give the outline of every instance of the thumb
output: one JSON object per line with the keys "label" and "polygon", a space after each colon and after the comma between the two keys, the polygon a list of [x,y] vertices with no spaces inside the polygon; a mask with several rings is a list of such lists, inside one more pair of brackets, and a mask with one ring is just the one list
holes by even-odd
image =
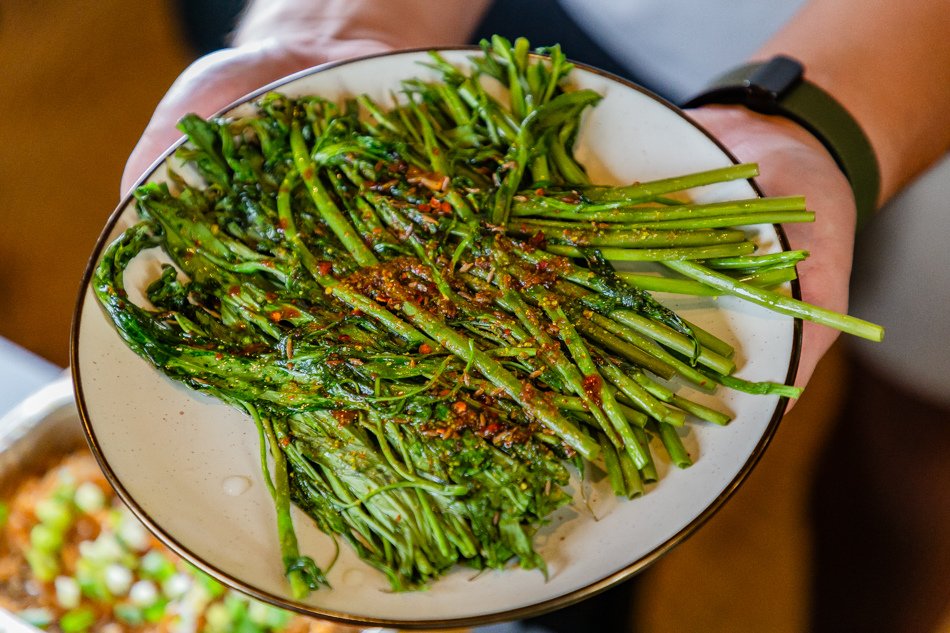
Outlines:
{"label": "thumb", "polygon": [[300,68],[298,64],[280,61],[277,57],[269,57],[264,48],[249,49],[223,49],[201,58],[188,67],[174,83],[158,105],[126,164],[121,183],[121,193],[127,193],[158,159],[162,158],[167,149],[182,136],[176,126],[181,117],[190,112],[207,117],[221,110],[234,101],[258,87]]}

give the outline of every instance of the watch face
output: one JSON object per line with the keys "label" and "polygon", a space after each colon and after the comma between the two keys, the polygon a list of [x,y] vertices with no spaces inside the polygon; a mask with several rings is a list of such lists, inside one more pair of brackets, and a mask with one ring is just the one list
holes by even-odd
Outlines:
{"label": "watch face", "polygon": [[745,83],[755,97],[774,102],[780,100],[801,81],[803,74],[803,67],[797,60],[784,56],[777,56],[753,69]]}

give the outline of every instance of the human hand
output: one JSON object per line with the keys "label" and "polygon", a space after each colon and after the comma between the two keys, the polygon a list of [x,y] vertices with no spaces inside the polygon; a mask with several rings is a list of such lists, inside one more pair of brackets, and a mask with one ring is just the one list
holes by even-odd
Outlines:
{"label": "human hand", "polygon": [[[809,209],[815,211],[815,222],[783,225],[792,249],[806,249],[811,254],[798,268],[802,300],[838,312],[847,312],[856,216],[854,197],[848,181],[824,146],[805,129],[784,118],[757,114],[738,106],[708,106],[689,111],[689,115],[712,134],[741,162],[758,162],[760,174],[755,180],[764,194],[769,196],[804,195]],[[837,330],[805,321],[803,331],[802,350],[795,385],[804,387],[812,375],[817,364],[839,335]]]}
{"label": "human hand", "polygon": [[191,64],[174,83],[158,105],[142,136],[127,161],[121,183],[121,190],[124,195],[130,190],[170,145],[183,136],[176,126],[182,116],[192,112],[204,117],[213,115],[256,89],[292,73],[326,62],[387,51],[391,46],[375,40],[323,40],[317,46],[311,38],[286,36],[279,39],[264,39],[220,50],[203,57]]}

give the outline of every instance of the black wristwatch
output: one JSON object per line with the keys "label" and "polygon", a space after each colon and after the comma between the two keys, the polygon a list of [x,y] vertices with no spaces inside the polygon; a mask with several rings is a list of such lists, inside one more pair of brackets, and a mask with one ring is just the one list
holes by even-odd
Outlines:
{"label": "black wristwatch", "polygon": [[876,208],[880,184],[880,174],[877,159],[868,139],[859,125],[846,109],[829,94],[804,78],[804,69],[801,63],[787,56],[777,56],[768,61],[742,66],[718,78],[707,90],[683,103],[684,108],[713,104],[739,104],[759,113],[783,116],[794,121],[808,130],[827,148],[850,182],[855,197],[859,227],[870,217]]}

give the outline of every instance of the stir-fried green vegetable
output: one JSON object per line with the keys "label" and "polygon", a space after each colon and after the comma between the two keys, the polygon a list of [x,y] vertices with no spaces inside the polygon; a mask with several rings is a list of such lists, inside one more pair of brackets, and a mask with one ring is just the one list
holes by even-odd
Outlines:
{"label": "stir-fried green vegetable", "polygon": [[[529,56],[527,43],[495,37],[466,71],[431,53],[441,82],[406,81],[391,107],[363,97],[340,104],[315,96],[293,99],[274,93],[263,96],[251,116],[205,120],[189,115],[180,124],[191,140],[177,155],[201,175],[200,187],[173,173],[169,183],[143,185],[135,194],[142,219],[109,247],[95,273],[94,290],[128,345],[165,373],[247,412],[260,430],[262,464],[274,502],[286,573],[297,597],[327,582],[324,572],[298,550],[289,504],[303,508],[323,531],[343,538],[399,590],[420,587],[458,563],[498,569],[515,557],[523,567],[544,568],[531,537],[555,509],[569,501],[567,465],[591,460],[607,470],[616,493],[636,497],[657,474],[648,441],[657,436],[677,466],[691,464],[677,431],[689,415],[723,425],[729,416],[680,397],[661,382],[674,376],[708,390],[720,383],[754,392],[796,396],[793,387],[735,379],[731,348],[655,300],[642,286],[701,294],[734,293],[754,298],[779,296],[766,288],[794,278],[794,262],[755,254],[756,247],[739,224],[812,220],[800,197],[695,205],[678,194],[689,188],[756,175],[756,165],[742,165],[622,187],[593,185],[571,152],[582,113],[602,98],[592,91],[570,89],[570,64],[556,46]],[[174,261],[148,288],[149,309],[127,301],[122,273],[137,253],[158,246]],[[684,273],[694,281],[645,279],[613,270],[610,260],[656,260]],[[878,329],[836,314],[834,325],[874,338]],[[486,76],[508,88],[503,101],[485,91]],[[796,317],[816,313],[785,297],[761,302],[797,306]]]}

